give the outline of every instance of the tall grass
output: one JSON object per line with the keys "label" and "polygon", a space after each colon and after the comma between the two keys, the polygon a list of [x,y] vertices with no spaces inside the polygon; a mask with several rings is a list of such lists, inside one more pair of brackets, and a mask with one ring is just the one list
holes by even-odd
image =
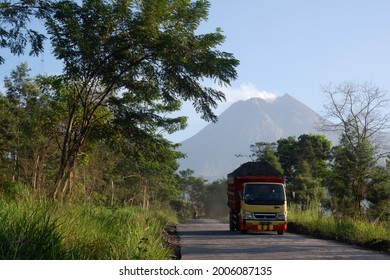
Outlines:
{"label": "tall grass", "polygon": [[336,218],[332,216],[324,214],[314,210],[301,210],[294,206],[289,209],[289,230],[312,235],[326,239],[331,239],[367,247],[383,251],[390,251],[390,231],[389,224],[379,223],[372,223],[368,221],[360,220],[356,220],[344,217],[345,218]]}
{"label": "tall grass", "polygon": [[125,207],[109,208],[102,206],[87,205],[66,203],[61,204],[32,199],[19,201],[0,198],[0,259],[109,259],[169,259],[173,252],[166,243],[164,239],[164,230],[169,224],[174,222],[174,217],[157,210],[149,210],[133,207]]}

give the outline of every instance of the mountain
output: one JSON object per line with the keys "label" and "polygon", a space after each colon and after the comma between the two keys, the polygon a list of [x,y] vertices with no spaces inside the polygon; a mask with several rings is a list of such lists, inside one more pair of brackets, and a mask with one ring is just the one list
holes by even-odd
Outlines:
{"label": "mountain", "polygon": [[239,101],[233,104],[218,117],[218,122],[209,124],[197,134],[182,142],[179,150],[188,156],[184,159],[180,160],[180,171],[188,168],[194,170],[196,176],[202,176],[206,179],[211,180],[225,178],[227,173],[231,172],[245,162],[249,161],[250,149],[250,145],[260,141],[265,142],[273,142],[289,136],[299,136],[306,133],[320,133],[317,128],[322,120],[321,116],[305,105],[289,95],[285,94],[271,102],[268,102],[260,98],[254,98],[244,101]]}

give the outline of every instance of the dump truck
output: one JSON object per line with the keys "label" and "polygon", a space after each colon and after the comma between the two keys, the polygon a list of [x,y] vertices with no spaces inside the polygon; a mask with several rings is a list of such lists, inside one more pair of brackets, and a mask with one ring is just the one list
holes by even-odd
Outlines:
{"label": "dump truck", "polygon": [[227,186],[228,206],[230,208],[229,219],[229,227],[231,231],[240,231],[246,234],[249,230],[254,231],[275,231],[279,234],[283,234],[287,229],[287,203],[284,176],[270,164],[266,161],[260,161],[258,162],[248,162],[243,164],[235,170],[227,175],[227,179],[228,187]]}

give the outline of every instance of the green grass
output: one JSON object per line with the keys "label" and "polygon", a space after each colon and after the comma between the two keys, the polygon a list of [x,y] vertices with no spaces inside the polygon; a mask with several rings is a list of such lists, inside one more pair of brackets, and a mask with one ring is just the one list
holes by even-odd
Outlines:
{"label": "green grass", "polygon": [[335,219],[334,217],[325,215],[314,211],[307,210],[303,211],[295,207],[291,207],[289,211],[289,222],[288,226],[290,231],[298,232],[307,234],[326,239],[338,240],[344,242],[383,251],[390,251],[390,229],[388,224],[372,223],[362,220],[355,220],[347,218],[341,218]]}
{"label": "green grass", "polygon": [[173,252],[164,239],[164,229],[170,224],[174,223],[175,218],[166,211],[150,210],[133,207],[108,208],[103,206],[86,205],[66,203],[61,204],[31,199],[17,201],[0,198],[0,259],[57,259],[61,260],[74,259],[92,259],[96,260],[125,259],[169,259]]}

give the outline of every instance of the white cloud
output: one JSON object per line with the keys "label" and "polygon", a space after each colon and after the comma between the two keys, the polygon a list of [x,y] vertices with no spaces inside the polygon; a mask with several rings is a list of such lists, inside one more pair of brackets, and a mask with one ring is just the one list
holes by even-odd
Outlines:
{"label": "white cloud", "polygon": [[[224,88],[221,87],[217,89],[225,93],[226,98],[226,102],[221,102],[216,109],[213,110],[216,115],[218,116],[226,110],[229,106],[238,101],[242,100],[246,100],[252,98],[261,98],[265,100],[270,102],[277,98],[277,95],[263,90],[258,90],[254,84],[248,83],[244,83],[238,88],[232,88],[234,87]],[[208,124],[208,123],[200,118],[200,114],[196,113],[191,102],[185,102],[183,106],[181,111],[174,115],[183,115],[188,117],[188,126],[185,130],[177,132],[171,135],[166,135],[167,138],[172,141],[177,143],[182,141],[192,136],[198,132]]]}
{"label": "white cloud", "polygon": [[278,97],[276,94],[272,93],[262,90],[258,90],[255,85],[254,85],[250,83],[244,83],[238,88],[221,88],[220,90],[224,92],[226,96],[226,101],[229,103],[235,102],[241,100],[246,100],[252,98],[259,98],[263,99],[267,101],[272,101]]}

